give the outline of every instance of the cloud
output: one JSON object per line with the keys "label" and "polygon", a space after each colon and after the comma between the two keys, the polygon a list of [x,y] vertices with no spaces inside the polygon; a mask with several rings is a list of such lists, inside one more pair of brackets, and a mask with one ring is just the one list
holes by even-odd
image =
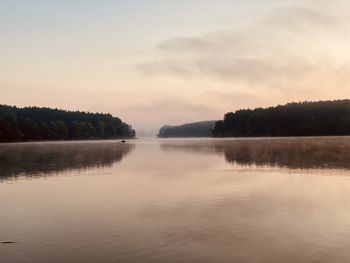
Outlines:
{"label": "cloud", "polygon": [[234,51],[241,50],[249,51],[252,47],[256,47],[256,43],[241,34],[229,31],[222,31],[218,32],[213,32],[209,33],[196,37],[191,37],[177,38],[166,40],[157,47],[160,51],[177,54],[193,54],[194,51],[197,54],[201,54],[205,55],[209,52],[215,52],[223,48],[227,51]]}
{"label": "cloud", "polygon": [[302,90],[318,87],[326,89],[330,88],[329,83],[335,83],[343,85],[339,80],[349,80],[349,62],[339,62],[340,53],[337,49],[339,42],[335,43],[332,36],[337,33],[340,42],[347,43],[339,32],[343,30],[341,20],[324,11],[304,5],[276,9],[262,20],[256,21],[247,28],[240,30],[213,32],[197,36],[169,39],[159,44],[158,51],[153,61],[145,61],[137,65],[139,71],[155,75],[171,75],[177,77],[187,78],[191,77],[195,79],[210,78],[222,82],[248,85],[252,89],[257,90],[261,89]]}
{"label": "cloud", "polygon": [[268,26],[280,27],[284,30],[292,30],[290,31],[299,30],[308,30],[327,29],[331,29],[333,30],[340,25],[336,18],[328,14],[323,11],[319,11],[316,9],[309,8],[302,6],[293,6],[288,8],[281,8],[276,10],[267,18],[262,23]]}

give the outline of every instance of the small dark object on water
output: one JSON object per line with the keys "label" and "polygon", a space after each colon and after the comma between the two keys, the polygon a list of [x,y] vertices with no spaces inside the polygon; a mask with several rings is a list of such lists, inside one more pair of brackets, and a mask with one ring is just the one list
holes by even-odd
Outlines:
{"label": "small dark object on water", "polygon": [[10,241],[4,241],[0,243],[5,244],[13,244],[18,242]]}
{"label": "small dark object on water", "polygon": [[124,140],[122,140],[121,143],[126,143],[126,141]]}

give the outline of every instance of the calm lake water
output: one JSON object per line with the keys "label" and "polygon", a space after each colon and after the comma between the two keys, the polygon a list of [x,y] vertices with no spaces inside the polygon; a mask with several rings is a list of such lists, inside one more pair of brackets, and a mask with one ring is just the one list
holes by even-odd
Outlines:
{"label": "calm lake water", "polygon": [[123,144],[111,141],[101,142],[77,142],[4,144],[0,145],[0,242],[16,242],[12,243],[0,243],[0,262],[8,263],[15,262],[85,262],[243,262],[350,262],[350,137],[322,138],[234,139],[227,140],[201,139],[136,140]]}

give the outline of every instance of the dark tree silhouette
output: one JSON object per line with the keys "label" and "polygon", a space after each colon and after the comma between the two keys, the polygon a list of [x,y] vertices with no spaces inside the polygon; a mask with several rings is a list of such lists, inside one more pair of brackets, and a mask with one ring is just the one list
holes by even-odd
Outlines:
{"label": "dark tree silhouette", "polygon": [[169,126],[167,125],[162,127],[159,132],[158,137],[164,137],[162,138],[169,137],[212,137],[212,130],[214,126],[215,122],[216,121],[204,121],[202,122],[198,122],[185,124],[177,126]]}
{"label": "dark tree silhouette", "polygon": [[63,140],[86,139],[101,139],[126,138],[131,138],[135,137],[135,132],[130,125],[123,123],[120,119],[109,114],[83,112],[75,111],[68,111],[56,109],[33,107],[18,108],[14,106],[0,105],[0,142],[28,141],[43,140]]}
{"label": "dark tree silhouette", "polygon": [[350,135],[350,100],[338,100],[336,101],[302,102],[296,103],[291,103],[263,109],[261,108],[242,110],[225,114],[224,119],[216,122],[213,131],[214,137],[248,137],[271,136],[305,136]]}

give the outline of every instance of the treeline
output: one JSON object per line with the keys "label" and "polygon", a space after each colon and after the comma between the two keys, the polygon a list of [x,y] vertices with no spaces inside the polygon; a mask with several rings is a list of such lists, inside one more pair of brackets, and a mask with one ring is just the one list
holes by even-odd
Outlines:
{"label": "treeline", "polygon": [[114,117],[110,114],[94,113],[75,111],[68,111],[56,109],[33,107],[18,108],[14,106],[0,105],[0,142],[28,141],[45,140],[63,140],[86,139],[99,139],[128,138],[135,137],[135,132],[130,125],[123,122],[118,118]]}
{"label": "treeline", "polygon": [[185,124],[177,126],[163,126],[159,131],[158,137],[166,138],[167,137],[212,137],[212,130],[214,126],[215,122],[216,121],[205,121],[201,122],[198,122]]}
{"label": "treeline", "polygon": [[225,114],[224,119],[216,122],[213,131],[214,137],[237,137],[282,136],[322,136],[345,135],[350,135],[350,100],[339,100],[335,101],[304,102],[296,103],[291,103],[274,107],[238,110],[238,111]]}

